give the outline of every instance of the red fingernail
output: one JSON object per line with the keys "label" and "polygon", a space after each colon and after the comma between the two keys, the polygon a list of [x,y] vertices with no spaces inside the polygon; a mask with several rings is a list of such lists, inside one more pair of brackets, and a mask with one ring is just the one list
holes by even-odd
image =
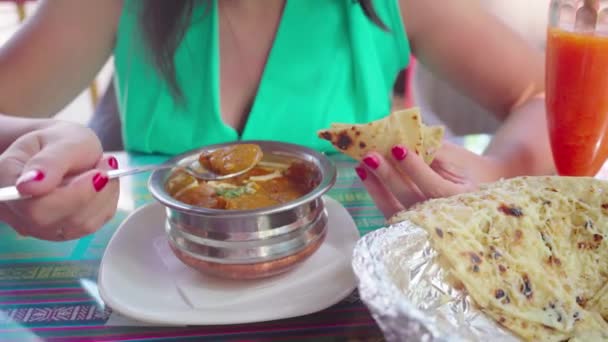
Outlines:
{"label": "red fingernail", "polygon": [[116,158],[114,157],[110,157],[108,160],[108,162],[109,166],[113,169],[118,169],[118,162]]}
{"label": "red fingernail", "polygon": [[19,177],[16,182],[17,185],[27,182],[34,181],[42,181],[45,177],[44,173],[38,170],[30,170]]}
{"label": "red fingernail", "polygon": [[396,146],[394,146],[391,150],[393,156],[396,160],[401,161],[405,159],[407,155],[408,152],[406,148],[402,146],[398,145]]}
{"label": "red fingernail", "polygon": [[93,178],[93,185],[96,191],[99,192],[105,187],[109,180],[109,178],[105,176],[104,177],[101,173],[97,173]]}
{"label": "red fingernail", "polygon": [[363,159],[363,161],[366,165],[372,169],[376,169],[378,168],[380,163],[378,159],[376,157],[372,156],[368,156]]}
{"label": "red fingernail", "polygon": [[356,167],[355,170],[359,178],[363,181],[365,181],[367,177],[367,173],[364,168],[360,167]]}

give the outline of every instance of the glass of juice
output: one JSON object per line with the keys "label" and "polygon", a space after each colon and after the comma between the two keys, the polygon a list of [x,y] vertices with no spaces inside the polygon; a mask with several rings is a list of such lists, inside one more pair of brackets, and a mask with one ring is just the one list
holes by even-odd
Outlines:
{"label": "glass of juice", "polygon": [[608,2],[597,0],[552,0],[549,11],[546,54],[546,106],[548,126],[552,151],[558,174],[565,176],[595,176],[608,156],[608,140],[607,136],[608,122]]}

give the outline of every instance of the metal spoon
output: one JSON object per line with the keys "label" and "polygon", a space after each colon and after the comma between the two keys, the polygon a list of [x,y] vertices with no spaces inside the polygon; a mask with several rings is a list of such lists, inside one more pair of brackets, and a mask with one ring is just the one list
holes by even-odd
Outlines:
{"label": "metal spoon", "polygon": [[[158,164],[154,164],[124,169],[120,169],[108,171],[107,175],[109,179],[113,179],[145,172],[173,168],[178,168],[188,173],[198,179],[208,181],[216,181],[223,180],[239,176],[249,171],[258,164],[263,155],[260,150],[252,161],[251,165],[236,172],[225,174],[218,174],[206,169],[196,159],[185,166],[180,162],[175,162],[171,161]],[[31,196],[22,194],[17,190],[16,186],[0,187],[0,202],[12,201],[30,198]]]}

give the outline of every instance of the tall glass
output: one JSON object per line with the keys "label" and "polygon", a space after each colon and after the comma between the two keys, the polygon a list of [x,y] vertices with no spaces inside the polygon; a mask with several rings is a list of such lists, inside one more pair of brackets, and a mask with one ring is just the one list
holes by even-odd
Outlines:
{"label": "tall glass", "polygon": [[599,170],[608,156],[608,143],[606,135],[608,126],[608,3],[603,0],[552,0],[550,5],[546,55],[546,106],[549,132],[552,151],[558,174],[566,176],[594,176]]}

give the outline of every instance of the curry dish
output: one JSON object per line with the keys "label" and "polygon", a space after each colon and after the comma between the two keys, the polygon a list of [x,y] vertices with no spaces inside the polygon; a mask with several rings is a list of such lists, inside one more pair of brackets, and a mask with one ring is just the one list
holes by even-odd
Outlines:
{"label": "curry dish", "polygon": [[200,153],[199,162],[201,166],[219,175],[226,175],[246,170],[251,166],[256,164],[261,160],[263,153],[260,147],[255,144],[239,144],[229,146],[212,151]]}
{"label": "curry dish", "polygon": [[[309,164],[300,161],[284,160],[263,161],[258,162],[252,169],[241,175],[221,181],[207,181],[199,180],[184,171],[178,170],[173,173],[166,182],[166,190],[174,199],[190,205],[213,209],[240,210],[249,210],[278,205],[292,201],[305,195],[314,189],[318,183],[318,172]],[[221,168],[215,159],[216,168]]]}

